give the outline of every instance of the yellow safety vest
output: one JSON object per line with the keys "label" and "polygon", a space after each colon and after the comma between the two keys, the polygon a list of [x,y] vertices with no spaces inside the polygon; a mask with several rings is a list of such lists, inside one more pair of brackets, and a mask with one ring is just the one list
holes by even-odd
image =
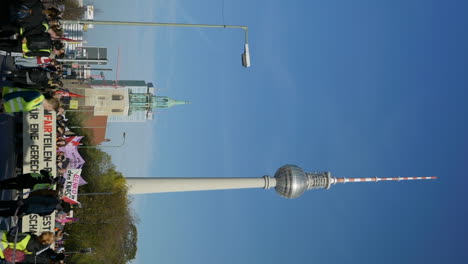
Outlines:
{"label": "yellow safety vest", "polygon": [[[15,243],[13,242],[9,242],[7,236],[7,231],[0,231],[2,235],[0,243],[1,243],[0,250],[1,248],[0,254],[0,258],[4,259],[4,255],[3,251],[7,248],[15,249]],[[31,235],[28,235],[20,241],[17,241],[16,246],[16,250],[20,250],[24,252],[26,254],[31,254],[33,253],[26,250],[28,244],[31,239]]]}
{"label": "yellow safety vest", "polygon": [[[24,252],[26,254],[32,254],[32,252],[27,251],[26,248],[28,244],[31,239],[31,235],[27,235],[25,238],[20,241],[19,241],[16,243],[16,250],[20,250]],[[9,247],[13,249],[15,248],[14,246],[15,246],[14,242],[9,242]]]}
{"label": "yellow safety vest", "polygon": [[28,102],[27,102],[21,97],[16,97],[4,102],[4,104],[5,112],[9,113],[20,112],[28,112],[32,110],[37,108],[42,102],[45,98],[44,97],[41,93],[36,90],[16,88],[14,87],[3,87],[3,91],[2,93],[3,97],[8,94],[13,92],[24,91],[37,91],[39,95],[38,97]]}
{"label": "yellow safety vest", "polygon": [[[22,43],[22,45],[23,57],[28,58],[32,58],[37,56],[26,56],[27,53],[32,51],[28,49],[27,44],[28,43]],[[36,50],[33,52],[49,52],[49,53],[53,50],[51,49],[39,49],[41,50]],[[47,32],[50,27],[49,27],[48,23],[44,23],[42,24],[45,28],[45,32]],[[20,35],[23,35],[24,31],[24,29],[22,28],[20,28]]]}
{"label": "yellow safety vest", "polygon": [[51,186],[52,188],[52,184],[46,183],[42,183],[44,184],[36,184],[33,186],[33,190],[48,189],[52,189]]}
{"label": "yellow safety vest", "polygon": [[[41,24],[45,27],[45,31],[43,32],[47,32],[48,31],[50,27],[49,27],[48,23],[43,23]],[[23,35],[24,31],[24,27],[23,29],[21,26],[19,34],[22,35]]]}
{"label": "yellow safety vest", "polygon": [[2,236],[0,242],[0,258],[3,259],[4,259],[4,252],[3,254],[4,249],[6,249],[9,245],[9,243],[7,239],[7,233],[6,231],[0,231],[1,232],[2,232]]}
{"label": "yellow safety vest", "polygon": [[[30,52],[32,51],[28,49],[27,44],[28,43],[22,43],[22,47],[23,57],[26,58],[34,58],[37,56],[28,56],[26,55],[29,51]],[[46,52],[51,53],[52,49],[41,49],[37,50],[34,50],[34,52]]]}

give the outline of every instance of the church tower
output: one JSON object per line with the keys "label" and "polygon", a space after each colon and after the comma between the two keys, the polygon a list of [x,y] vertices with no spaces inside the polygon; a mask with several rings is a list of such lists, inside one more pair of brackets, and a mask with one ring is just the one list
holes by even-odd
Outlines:
{"label": "church tower", "polygon": [[168,108],[172,107],[176,105],[191,104],[187,101],[181,101],[175,100],[166,96],[156,96],[151,93],[139,93],[129,92],[129,107],[130,113],[136,111],[153,111],[153,109],[162,108]]}

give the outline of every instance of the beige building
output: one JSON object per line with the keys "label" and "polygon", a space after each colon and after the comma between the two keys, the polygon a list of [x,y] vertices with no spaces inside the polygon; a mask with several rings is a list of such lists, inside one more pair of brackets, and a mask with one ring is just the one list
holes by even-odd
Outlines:
{"label": "beige building", "polygon": [[91,113],[94,116],[108,116],[107,122],[142,122],[153,119],[153,112],[155,109],[168,108],[177,105],[189,104],[185,101],[180,101],[164,96],[157,96],[154,94],[155,90],[152,83],[148,83],[140,80],[122,80],[118,81],[102,80],[94,80],[87,84],[80,83],[75,80],[64,82],[65,87],[74,93],[84,96],[85,97],[73,97],[70,104],[74,110]]}
{"label": "beige building", "polygon": [[96,116],[127,116],[129,113],[129,93],[128,89],[122,89],[108,88],[106,89],[84,89],[84,96],[85,94],[84,103],[85,106],[94,106],[94,110],[93,114]]}

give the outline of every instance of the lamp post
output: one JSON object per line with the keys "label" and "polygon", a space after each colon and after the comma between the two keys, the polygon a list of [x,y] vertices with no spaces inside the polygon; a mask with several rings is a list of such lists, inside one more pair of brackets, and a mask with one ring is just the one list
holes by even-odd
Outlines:
{"label": "lamp post", "polygon": [[92,255],[94,254],[93,249],[94,248],[83,248],[85,249],[81,249],[77,251],[65,251],[64,254],[74,254],[78,253],[83,254]]}
{"label": "lamp post", "polygon": [[121,147],[125,144],[126,136],[126,132],[123,132],[123,140],[121,144],[119,145],[103,146],[98,146],[100,145],[94,146],[78,146],[78,148],[105,148],[103,147],[108,148],[116,148]]}
{"label": "lamp post", "polygon": [[64,24],[84,24],[107,25],[117,25],[140,26],[159,26],[182,27],[188,27],[211,28],[239,28],[244,30],[245,35],[244,52],[241,57],[242,59],[242,65],[247,68],[251,66],[250,61],[250,55],[248,41],[248,26],[232,25],[225,25],[203,24],[195,24],[173,23],[144,22],[117,21],[107,21],[85,20],[62,20],[61,23]]}
{"label": "lamp post", "polygon": [[88,129],[95,128],[108,128],[105,126],[68,126],[68,128],[84,128]]}
{"label": "lamp post", "polygon": [[95,110],[93,109],[67,109],[66,112],[92,112]]}

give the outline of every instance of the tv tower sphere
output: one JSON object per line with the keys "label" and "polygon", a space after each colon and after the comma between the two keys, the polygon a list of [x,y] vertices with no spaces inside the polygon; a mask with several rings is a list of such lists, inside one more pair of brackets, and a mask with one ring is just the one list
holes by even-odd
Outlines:
{"label": "tv tower sphere", "polygon": [[285,165],[278,169],[273,177],[276,179],[276,184],[275,189],[277,193],[281,196],[285,198],[296,198],[302,195],[308,188],[308,177],[301,167],[294,165]]}

